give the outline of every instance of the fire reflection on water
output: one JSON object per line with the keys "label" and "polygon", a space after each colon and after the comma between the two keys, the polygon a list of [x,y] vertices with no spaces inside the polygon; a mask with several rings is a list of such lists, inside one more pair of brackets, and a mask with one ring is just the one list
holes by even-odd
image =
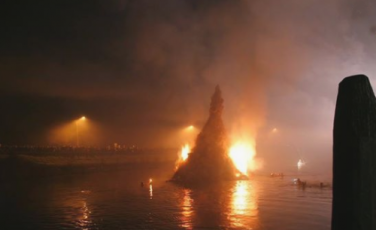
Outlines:
{"label": "fire reflection on water", "polygon": [[231,205],[230,209],[229,218],[232,223],[235,227],[253,227],[256,223],[258,216],[258,208],[257,201],[256,192],[250,181],[237,181],[232,193]]}
{"label": "fire reflection on water", "polygon": [[91,224],[90,216],[91,212],[88,207],[86,201],[82,201],[81,204],[81,214],[78,218],[78,225],[84,230],[89,229],[89,225]]}
{"label": "fire reflection on water", "polygon": [[[70,227],[75,229],[86,230],[93,229],[95,225],[92,215],[92,211],[90,199],[91,194],[91,190],[79,190],[81,191],[72,192],[68,194],[63,195],[59,193],[54,196],[61,198],[52,201],[51,204],[53,207],[57,207],[54,210],[64,216],[60,219],[65,221]],[[55,216],[54,211],[48,215]],[[60,229],[56,227],[50,229]]]}
{"label": "fire reflection on water", "polygon": [[153,188],[151,183],[149,186],[149,195],[150,199],[153,199]]}
{"label": "fire reflection on water", "polygon": [[[223,222],[224,225],[229,224],[232,228],[249,229],[257,228],[258,224],[258,216],[257,189],[255,189],[256,184],[251,181],[238,181],[233,184],[229,183],[227,189],[220,189],[206,188],[202,190],[195,190],[196,196],[195,201],[192,197],[192,190],[188,189],[184,189],[180,207],[181,207],[180,223],[180,227],[186,229],[193,229],[195,224],[201,225],[201,222],[210,226],[211,222],[216,223]],[[218,215],[217,211],[223,209],[227,210],[226,215]],[[219,207],[213,212],[207,210],[208,206],[213,207]]]}
{"label": "fire reflection on water", "polygon": [[184,194],[182,202],[182,212],[181,223],[183,224],[179,225],[183,228],[188,229],[193,229],[192,223],[193,207],[193,200],[190,195],[190,190],[186,189],[184,190]]}

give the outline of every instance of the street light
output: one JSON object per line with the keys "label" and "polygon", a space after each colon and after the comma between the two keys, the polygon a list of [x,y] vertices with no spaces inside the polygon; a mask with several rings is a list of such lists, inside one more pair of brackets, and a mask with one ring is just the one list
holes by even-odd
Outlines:
{"label": "street light", "polygon": [[75,121],[76,135],[76,147],[79,147],[79,131],[78,122],[81,121],[85,121],[86,119],[85,115],[84,117],[83,115],[82,117],[78,119]]}

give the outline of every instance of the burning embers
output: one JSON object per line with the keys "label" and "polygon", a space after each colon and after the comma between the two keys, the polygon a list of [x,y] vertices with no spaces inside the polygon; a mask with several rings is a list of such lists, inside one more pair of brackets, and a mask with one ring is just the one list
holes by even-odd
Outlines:
{"label": "burning embers", "polygon": [[181,154],[178,162],[177,169],[172,179],[172,181],[188,184],[199,184],[222,180],[245,179],[252,168],[252,164],[255,153],[255,147],[254,143],[242,142],[237,142],[230,147],[227,135],[222,119],[223,101],[219,87],[217,86],[211,99],[210,112],[208,120],[200,133],[197,137],[194,148],[191,150],[188,144],[182,147]]}

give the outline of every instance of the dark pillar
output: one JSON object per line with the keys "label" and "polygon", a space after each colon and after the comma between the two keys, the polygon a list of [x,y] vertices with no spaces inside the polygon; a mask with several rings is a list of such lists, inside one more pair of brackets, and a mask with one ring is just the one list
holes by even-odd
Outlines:
{"label": "dark pillar", "polygon": [[339,85],[339,89],[335,113],[333,137],[333,200],[332,223],[332,230],[376,230],[376,99],[369,81],[367,77],[363,75],[356,75],[344,79]]}

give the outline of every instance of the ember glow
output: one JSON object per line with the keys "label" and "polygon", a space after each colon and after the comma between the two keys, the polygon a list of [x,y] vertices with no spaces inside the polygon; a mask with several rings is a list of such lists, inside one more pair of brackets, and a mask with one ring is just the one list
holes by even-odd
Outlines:
{"label": "ember glow", "polygon": [[256,154],[255,147],[254,145],[248,142],[237,142],[231,147],[229,151],[229,155],[237,169],[242,173],[246,175],[253,169],[255,164],[254,162],[254,158]]}

